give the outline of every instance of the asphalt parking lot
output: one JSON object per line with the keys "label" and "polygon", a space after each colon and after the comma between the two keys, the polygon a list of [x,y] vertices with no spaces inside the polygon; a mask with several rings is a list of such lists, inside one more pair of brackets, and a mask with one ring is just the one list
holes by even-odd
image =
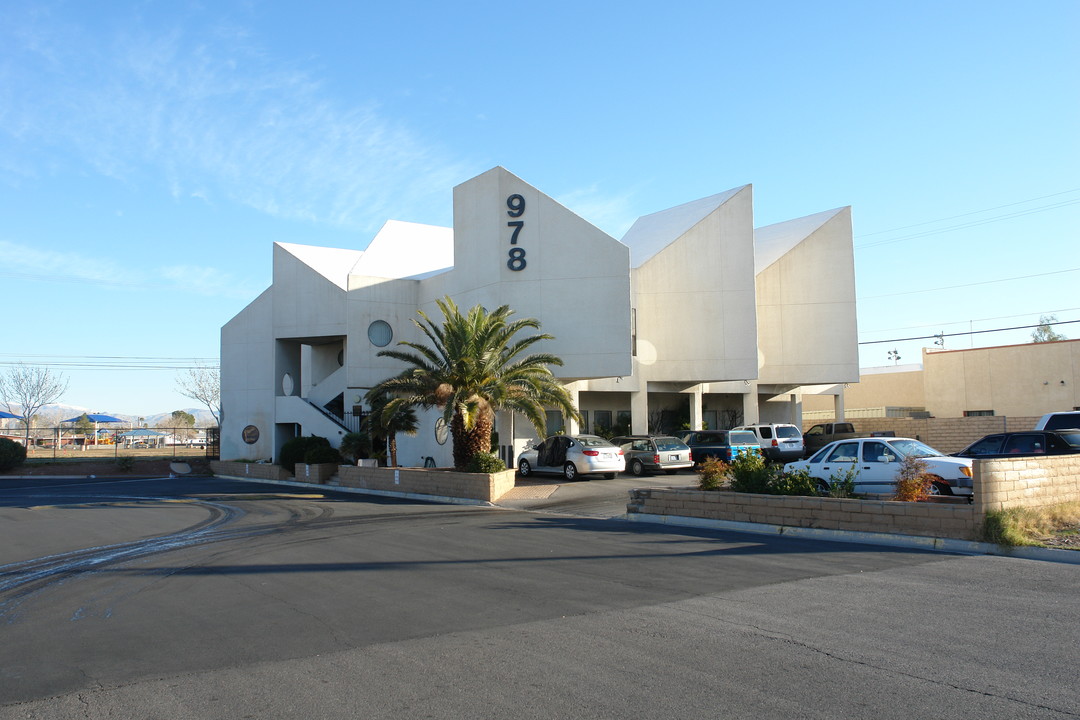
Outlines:
{"label": "asphalt parking lot", "polygon": [[641,525],[605,518],[620,483],[641,485],[637,478],[562,484],[540,504],[562,495],[565,505],[527,509],[443,505],[206,478],[0,483],[0,718],[417,717],[655,718],[730,717],[1075,717],[1080,708],[1074,676],[1080,570],[1073,566]]}

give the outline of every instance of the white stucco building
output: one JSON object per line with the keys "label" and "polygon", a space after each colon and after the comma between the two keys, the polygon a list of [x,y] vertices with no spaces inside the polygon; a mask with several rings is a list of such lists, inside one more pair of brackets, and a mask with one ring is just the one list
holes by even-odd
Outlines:
{"label": "white stucco building", "polygon": [[[588,430],[622,425],[635,432],[689,422],[692,426],[727,427],[739,422],[800,422],[802,386],[834,386],[859,381],[850,208],[842,208],[754,230],[752,187],[747,185],[640,218],[618,241],[499,166],[454,188],[454,229],[389,221],[363,251],[274,243],[272,285],[221,329],[222,459],[271,459],[285,440],[299,434],[327,436],[336,446],[368,388],[403,369],[399,363],[376,354],[402,340],[427,341],[412,324],[418,309],[439,320],[435,299],[450,295],[460,307],[509,305],[519,317],[535,317],[554,339],[535,347],[563,358],[565,365],[554,370],[576,399]],[[400,464],[417,466],[430,456],[440,467],[451,464],[450,445],[434,413],[421,414],[422,428],[416,437],[398,437]],[[511,458],[535,434],[529,422],[502,413],[495,419],[503,457]],[[552,415],[552,430],[563,421]]]}

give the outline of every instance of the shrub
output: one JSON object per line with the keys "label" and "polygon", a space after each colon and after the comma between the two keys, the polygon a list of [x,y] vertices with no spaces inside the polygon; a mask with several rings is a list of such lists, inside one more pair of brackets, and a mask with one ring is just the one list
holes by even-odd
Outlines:
{"label": "shrub", "polygon": [[[817,494],[817,480],[810,475],[805,469],[786,473],[781,470],[774,474],[770,480],[767,492],[772,494],[783,495],[812,496]],[[772,465],[773,469],[781,466]]]}
{"label": "shrub", "polygon": [[303,436],[290,439],[283,444],[277,463],[291,472],[294,472],[296,463],[305,461],[306,452],[316,447],[330,447],[329,441],[325,438],[317,436]]}
{"label": "shrub", "polygon": [[700,477],[699,484],[699,489],[704,490],[718,490],[727,482],[730,470],[728,464],[717,458],[709,456],[701,463],[700,463],[696,471]]}
{"label": "shrub", "polygon": [[854,497],[854,492],[855,480],[858,476],[859,472],[854,463],[850,467],[845,470],[838,470],[831,475],[829,482],[829,487],[828,496],[835,498],[849,498]]}
{"label": "shrub", "polygon": [[350,460],[354,463],[360,459],[366,459],[370,457],[372,450],[371,440],[366,432],[349,432],[344,435],[341,440],[339,450],[342,455]]}
{"label": "shrub", "polygon": [[894,499],[900,501],[921,501],[927,498],[931,489],[932,481],[926,471],[928,466],[925,461],[917,457],[909,456],[901,462],[897,478]]}
{"label": "shrub", "polygon": [[483,453],[481,452],[474,455],[465,466],[464,471],[472,473],[495,473],[503,471],[507,469],[506,465],[499,457],[492,453]]}
{"label": "shrub", "polygon": [[770,482],[776,474],[776,470],[767,464],[761,454],[754,452],[749,452],[738,455],[730,464],[731,489],[738,492],[757,493],[769,493]]}
{"label": "shrub", "polygon": [[117,468],[123,472],[128,472],[132,470],[135,463],[134,458],[125,456],[117,458],[116,462]]}
{"label": "shrub", "polygon": [[305,452],[304,459],[304,463],[309,464],[320,464],[327,463],[340,464],[342,460],[340,453],[332,447],[320,445],[309,449]]}
{"label": "shrub", "polygon": [[22,444],[6,438],[0,438],[0,472],[10,470],[23,464],[27,455],[26,449]]}

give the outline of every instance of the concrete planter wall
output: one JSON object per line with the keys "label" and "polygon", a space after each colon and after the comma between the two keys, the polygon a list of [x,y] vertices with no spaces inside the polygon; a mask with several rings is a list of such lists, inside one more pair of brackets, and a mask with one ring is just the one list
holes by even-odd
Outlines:
{"label": "concrete planter wall", "polygon": [[973,465],[974,502],[970,504],[945,504],[765,495],[683,489],[649,488],[632,490],[627,514],[664,515],[798,527],[899,534],[968,540],[977,539],[987,512],[1017,507],[1039,508],[1069,502],[1080,502],[1080,454],[1048,457],[1029,457],[975,461]]}
{"label": "concrete planter wall", "polygon": [[210,461],[211,471],[216,475],[254,478],[280,481],[293,479],[293,475],[283,467],[266,463],[247,463],[231,461]]}
{"label": "concrete planter wall", "polygon": [[836,530],[887,533],[971,540],[976,538],[983,518],[970,504],[950,505],[946,504],[766,495],[725,491],[707,491],[660,488],[633,489],[627,509],[628,514],[673,515],[705,519]]}
{"label": "concrete planter wall", "polygon": [[493,502],[513,488],[515,483],[515,470],[507,470],[497,473],[466,473],[440,469],[412,468],[381,468],[346,466],[340,468],[339,477],[341,486],[392,492],[397,492],[440,497],[452,497]]}
{"label": "concrete planter wall", "polygon": [[326,484],[331,477],[338,474],[340,465],[336,463],[325,463],[311,464],[297,463],[295,467],[295,479],[298,481],[315,483],[316,484]]}

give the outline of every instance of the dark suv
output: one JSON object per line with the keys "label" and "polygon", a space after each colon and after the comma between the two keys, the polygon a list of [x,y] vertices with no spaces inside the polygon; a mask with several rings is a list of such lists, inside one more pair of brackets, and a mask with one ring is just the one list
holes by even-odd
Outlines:
{"label": "dark suv", "polygon": [[690,447],[694,464],[702,463],[707,457],[714,457],[725,462],[730,462],[738,455],[747,452],[761,452],[761,447],[756,436],[753,432],[745,430],[712,430],[692,431],[686,430],[675,434]]}
{"label": "dark suv", "polygon": [[612,438],[611,442],[622,449],[625,455],[626,467],[632,474],[639,476],[651,471],[662,470],[669,474],[673,474],[679,469],[691,468],[693,465],[690,448],[682,441],[675,437],[656,435],[632,435]]}

